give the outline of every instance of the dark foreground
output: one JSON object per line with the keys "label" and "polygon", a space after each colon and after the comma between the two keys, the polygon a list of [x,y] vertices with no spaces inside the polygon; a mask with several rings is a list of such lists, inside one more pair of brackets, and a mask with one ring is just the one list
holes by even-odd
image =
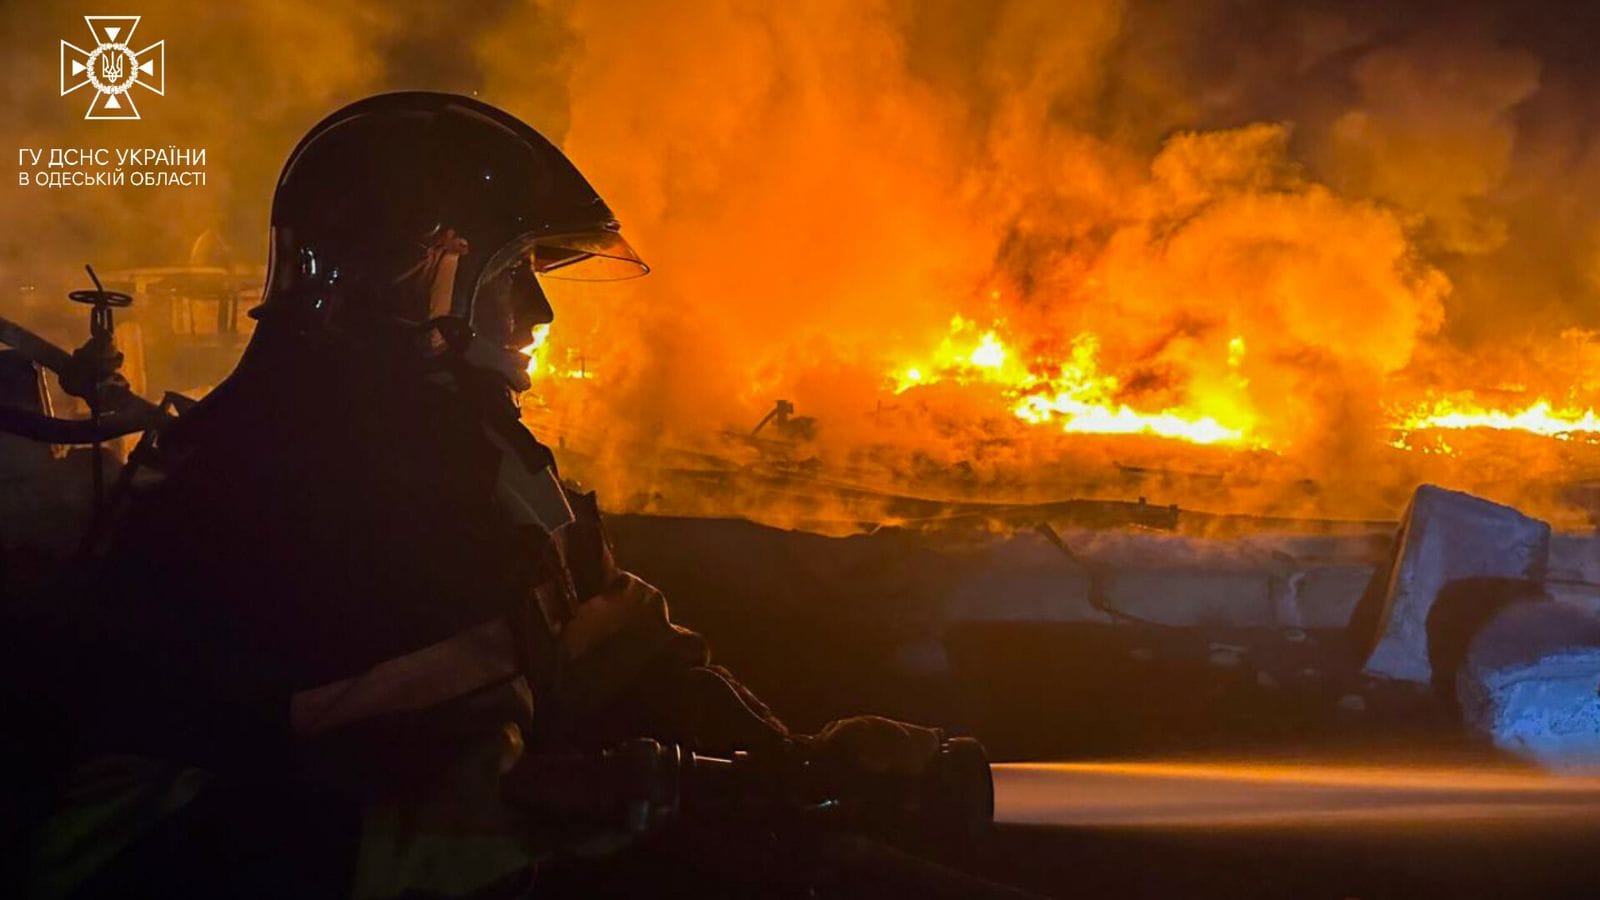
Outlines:
{"label": "dark foreground", "polygon": [[[770,553],[737,553],[744,565],[712,565],[711,551],[727,552],[729,534],[699,541],[700,529],[668,520],[625,517],[614,524],[625,564],[667,590],[676,618],[707,634],[719,656],[800,729],[866,709],[939,724],[980,737],[997,761],[1106,761],[1117,764],[1025,786],[1000,769],[996,802],[1003,824],[967,858],[949,861],[977,874],[1056,897],[1266,898],[1600,897],[1600,789],[1590,782],[1548,781],[1465,739],[1456,710],[1425,692],[1386,690],[1359,677],[1360,652],[1341,631],[1313,632],[1295,643],[1267,635],[1026,622],[977,624],[941,623],[909,595],[896,596],[876,557],[820,565],[799,539]],[[1207,659],[1218,641],[1255,647],[1257,666],[1217,667]],[[1256,759],[1253,775],[1211,761]],[[1157,777],[1136,767],[1154,760],[1172,769]]]}
{"label": "dark foreground", "polygon": [[1054,897],[1239,898],[1423,898],[1595,897],[1600,889],[1600,825],[1589,823],[1507,828],[1455,826],[1449,828],[1344,826],[1310,829],[1264,827],[1135,830],[1009,826],[1000,829],[978,867],[988,874]]}

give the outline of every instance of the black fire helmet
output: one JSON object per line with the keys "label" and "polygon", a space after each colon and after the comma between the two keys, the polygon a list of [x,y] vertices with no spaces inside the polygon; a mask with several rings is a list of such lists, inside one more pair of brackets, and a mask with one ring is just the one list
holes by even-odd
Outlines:
{"label": "black fire helmet", "polygon": [[[339,330],[360,322],[454,320],[457,335],[472,324],[493,344],[511,347],[528,324],[549,321],[550,311],[533,275],[607,281],[644,274],[648,269],[624,240],[612,211],[565,155],[532,127],[500,109],[464,96],[433,92],[398,92],[369,97],[338,110],[313,127],[292,152],[279,178],[272,206],[269,272],[264,301],[252,314],[265,322],[278,317]],[[429,303],[428,271],[443,250],[460,254],[446,312]]]}

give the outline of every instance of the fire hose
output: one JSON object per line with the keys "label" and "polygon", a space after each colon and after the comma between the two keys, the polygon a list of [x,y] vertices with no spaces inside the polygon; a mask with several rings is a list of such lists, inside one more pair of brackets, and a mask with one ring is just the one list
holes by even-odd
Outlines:
{"label": "fire hose", "polygon": [[588,825],[600,833],[632,833],[645,855],[620,859],[607,854],[585,864],[581,857],[554,864],[544,875],[553,896],[633,896],[640,883],[651,883],[677,894],[786,897],[879,896],[1012,900],[1033,896],[958,867],[953,860],[973,860],[977,841],[992,825],[994,796],[988,761],[982,745],[969,738],[947,739],[920,775],[891,775],[814,756],[806,743],[792,744],[782,750],[714,756],[642,738],[602,752],[526,756],[505,778],[510,799],[536,820]]}
{"label": "fire hose", "polygon": [[993,822],[994,790],[985,748],[975,739],[959,737],[945,740],[927,770],[915,776],[870,772],[813,758],[801,744],[780,753],[711,756],[649,739],[637,739],[598,753],[544,754],[527,757],[506,777],[508,795],[522,808],[565,820],[616,826],[640,835],[678,817],[724,820],[765,819],[785,815],[852,830],[908,832],[936,840],[967,840],[983,834]]}

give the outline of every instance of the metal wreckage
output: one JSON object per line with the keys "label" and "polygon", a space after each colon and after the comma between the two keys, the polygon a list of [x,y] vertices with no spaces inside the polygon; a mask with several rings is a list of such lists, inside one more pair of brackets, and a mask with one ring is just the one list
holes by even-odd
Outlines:
{"label": "metal wreckage", "polygon": [[[683,494],[764,493],[875,524],[839,538],[713,516],[599,515],[595,499],[554,477],[556,455],[529,435],[507,395],[527,386],[529,334],[552,316],[539,277],[643,271],[603,202],[563,156],[524,124],[466,97],[413,93],[372,98],[329,117],[292,153],[275,197],[266,297],[247,322],[238,315],[256,272],[208,264],[202,238],[192,267],[88,275],[89,340],[72,352],[0,317],[0,465],[6,466],[4,684],[16,725],[1,743],[19,782],[6,871],[32,896],[1018,896],[995,879],[1039,890],[1219,896],[1560,892],[1587,864],[1600,788],[1592,779],[1539,780],[1527,768],[1587,773],[1600,764],[1600,575],[1593,536],[1561,533],[1506,506],[1425,485],[1398,521],[1333,521],[1203,513],[1139,500],[938,501],[855,486],[797,454],[818,424],[782,399],[749,431],[724,435],[763,464],[682,466],[661,478]],[[1172,760],[1242,746],[1304,760],[1352,746],[1361,766]],[[118,345],[115,316],[138,297],[166,358]],[[977,734],[1003,759],[1076,758],[1076,764],[990,764],[983,743],[888,719],[851,716],[864,706]],[[793,730],[667,615],[663,590],[679,615],[718,639],[718,658],[813,734]],[[1380,766],[1394,746],[1523,767]],[[198,402],[172,391],[151,402],[145,383],[208,384],[244,350],[236,371]],[[1118,465],[1129,494],[1171,474]],[[56,416],[43,370],[84,414]],[[1168,760],[1090,763],[1134,752]]]}

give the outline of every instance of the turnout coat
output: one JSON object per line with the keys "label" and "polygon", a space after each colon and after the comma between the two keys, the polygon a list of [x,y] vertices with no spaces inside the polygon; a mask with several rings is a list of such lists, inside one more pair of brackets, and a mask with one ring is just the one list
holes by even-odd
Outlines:
{"label": "turnout coat", "polygon": [[[615,565],[594,498],[560,481],[551,452],[523,427],[506,395],[474,369],[398,353],[353,355],[333,346],[259,333],[234,374],[161,438],[162,479],[140,493],[114,530],[92,591],[94,676],[75,679],[82,747],[92,748],[103,780],[106,758],[140,761],[128,772],[108,771],[129,790],[179,793],[135,806],[168,810],[135,823],[89,883],[126,887],[131,872],[161,869],[141,859],[179,851],[184,816],[219,840],[215,820],[250,819],[237,840],[269,848],[332,828],[347,842],[319,837],[320,852],[277,853],[259,874],[299,893],[343,879],[361,896],[496,889],[525,876],[541,851],[499,796],[496,777],[522,751],[596,747],[640,735],[716,750],[760,748],[790,739],[782,724],[726,672],[711,665],[701,637],[672,623],[661,592]],[[210,873],[221,889],[241,877],[238,870]],[[81,845],[44,846],[68,862]],[[232,866],[266,853],[235,849]]]}

